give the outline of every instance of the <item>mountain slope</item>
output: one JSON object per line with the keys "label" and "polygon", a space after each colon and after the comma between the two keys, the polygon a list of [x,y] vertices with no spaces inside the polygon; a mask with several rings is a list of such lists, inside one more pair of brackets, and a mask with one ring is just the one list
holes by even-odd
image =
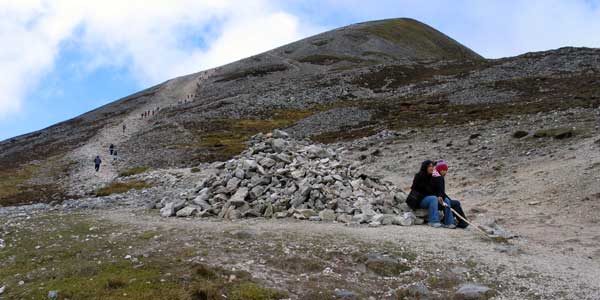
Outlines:
{"label": "mountain slope", "polygon": [[[192,166],[202,162],[227,159],[244,149],[246,139],[253,134],[286,127],[293,135],[328,142],[365,136],[386,128],[397,129],[445,126],[434,118],[442,111],[448,115],[448,121],[461,123],[476,119],[492,119],[514,114],[532,113],[583,106],[597,105],[600,92],[594,83],[599,79],[600,53],[593,49],[565,49],[491,61],[485,59],[429,26],[410,19],[393,19],[356,24],[330,31],[248,58],[217,68],[177,78],[127,97],[70,120],[37,132],[0,142],[0,165],[3,179],[18,174],[17,179],[0,181],[0,204],[55,199],[88,193],[109,182],[121,171],[134,166],[158,168]],[[99,173],[93,172],[92,160],[95,155],[101,155],[106,163]],[[110,143],[117,145],[120,159],[114,162],[107,154]],[[142,120],[141,113],[157,109],[156,113]],[[128,129],[122,133],[122,125]]]}

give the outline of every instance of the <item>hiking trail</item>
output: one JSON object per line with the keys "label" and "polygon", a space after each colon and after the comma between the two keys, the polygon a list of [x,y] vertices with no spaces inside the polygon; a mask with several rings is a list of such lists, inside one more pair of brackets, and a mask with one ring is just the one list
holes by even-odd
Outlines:
{"label": "hiking trail", "polygon": [[[132,110],[122,119],[103,128],[85,144],[67,154],[66,158],[76,163],[65,186],[72,195],[84,195],[105,185],[117,177],[123,164],[122,150],[121,146],[126,141],[150,126],[153,119],[164,109],[170,106],[174,106],[188,95],[196,92],[197,84],[208,79],[214,72],[214,68],[203,72],[170,80],[166,84],[151,101]],[[93,161],[97,154],[101,157],[102,163],[98,172],[95,171]],[[113,143],[118,154],[116,161],[109,153],[109,145]],[[155,114],[142,119],[140,114],[160,108]],[[123,133],[123,124],[127,127]]]}

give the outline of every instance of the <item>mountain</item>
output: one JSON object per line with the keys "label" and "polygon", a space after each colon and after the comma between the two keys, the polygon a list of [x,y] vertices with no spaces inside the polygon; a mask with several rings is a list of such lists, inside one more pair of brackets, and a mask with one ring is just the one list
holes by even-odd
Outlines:
{"label": "mountain", "polygon": [[[154,168],[189,167],[204,162],[228,159],[246,148],[246,140],[254,134],[284,128],[294,136],[327,143],[364,137],[385,129],[426,128],[468,123],[474,120],[494,120],[513,115],[539,113],[598,105],[600,52],[596,49],[566,48],[489,61],[435,29],[413,19],[390,19],[351,25],[310,37],[224,66],[173,79],[111,103],[75,118],[35,132],[0,142],[0,204],[4,205],[34,201],[46,201],[90,193],[117,177],[120,172],[132,167]],[[100,154],[106,163],[98,174],[93,171],[92,158]],[[107,153],[109,144],[116,144],[120,159],[113,163]],[[142,114],[149,111],[151,116],[142,119]]]}

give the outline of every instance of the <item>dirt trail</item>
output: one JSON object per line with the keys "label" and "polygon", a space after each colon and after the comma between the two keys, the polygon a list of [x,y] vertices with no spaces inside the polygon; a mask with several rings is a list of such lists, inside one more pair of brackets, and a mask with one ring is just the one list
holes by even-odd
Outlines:
{"label": "dirt trail", "polygon": [[[84,145],[68,154],[67,158],[77,163],[71,174],[70,179],[65,186],[70,190],[71,194],[82,194],[96,189],[111,181],[118,176],[121,156],[116,159],[108,153],[110,144],[114,144],[118,153],[123,153],[119,147],[124,142],[146,128],[153,118],[152,113],[149,117],[141,118],[142,113],[175,105],[189,95],[195,93],[197,84],[209,78],[215,71],[211,69],[194,75],[174,79],[168,82],[158,95],[152,98],[153,101],[140,106],[133,110],[120,121],[105,127]],[[101,157],[102,163],[99,171],[95,172],[93,160],[97,154]],[[123,125],[127,126],[123,132]],[[154,113],[160,113],[160,109]]]}

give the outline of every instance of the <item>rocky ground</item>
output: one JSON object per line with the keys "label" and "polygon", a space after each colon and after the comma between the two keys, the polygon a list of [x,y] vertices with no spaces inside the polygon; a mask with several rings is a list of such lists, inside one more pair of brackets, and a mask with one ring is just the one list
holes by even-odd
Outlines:
{"label": "rocky ground", "polygon": [[[544,115],[486,123],[419,131],[384,131],[362,139],[325,146],[311,154],[307,151],[312,144],[283,137],[256,137],[247,153],[227,163],[204,164],[194,168],[157,170],[118,179],[123,182],[145,180],[154,187],[101,197],[77,199],[51,205],[42,204],[1,209],[3,247],[0,251],[2,296],[6,299],[38,299],[55,290],[61,299],[134,299],[151,296],[167,299],[221,299],[221,294],[234,299],[527,299],[597,299],[600,293],[598,250],[600,245],[597,211],[600,178],[594,172],[600,161],[600,146],[596,111],[581,109],[554,114],[551,118]],[[211,195],[210,199],[234,197],[241,190],[252,191],[252,176],[227,184],[250,158],[262,157],[250,171],[257,175],[268,174],[287,165],[265,159],[282,153],[289,156],[290,163],[298,159],[292,155],[296,151],[310,158],[298,170],[317,169],[325,157],[346,167],[353,165],[363,173],[396,186],[396,194],[409,187],[412,175],[424,158],[443,158],[450,161],[449,192],[462,200],[468,216],[478,224],[497,223],[519,237],[506,240],[488,239],[472,228],[467,230],[434,229],[424,225],[396,226],[351,217],[347,222],[317,217],[320,212],[332,210],[334,215],[361,215],[362,209],[340,210],[327,202],[327,193],[311,196],[310,191],[296,209],[282,211],[286,218],[278,219],[259,208],[255,213],[221,215],[212,206],[203,208],[200,199],[209,182],[221,181],[223,185],[214,185],[224,196]],[[173,201],[186,203],[197,210],[188,217],[162,217],[156,205]],[[257,203],[269,204],[266,193],[248,196],[236,208],[256,209]],[[539,130],[568,122],[571,126],[557,138],[545,135]],[[294,150],[272,151],[273,140],[278,138]],[[306,177],[292,178],[280,186],[269,186],[275,190],[303,181]],[[386,208],[374,200],[373,211],[378,214]],[[82,280],[89,281],[87,294],[80,289]],[[312,209],[311,217],[296,214]],[[197,275],[198,267],[212,275]],[[64,256],[56,253],[59,249],[69,249]],[[403,215],[402,209],[394,210],[388,213]],[[62,230],[82,230],[76,233],[62,233]],[[272,166],[258,172],[258,165]],[[317,208],[322,196],[323,207]]]}

